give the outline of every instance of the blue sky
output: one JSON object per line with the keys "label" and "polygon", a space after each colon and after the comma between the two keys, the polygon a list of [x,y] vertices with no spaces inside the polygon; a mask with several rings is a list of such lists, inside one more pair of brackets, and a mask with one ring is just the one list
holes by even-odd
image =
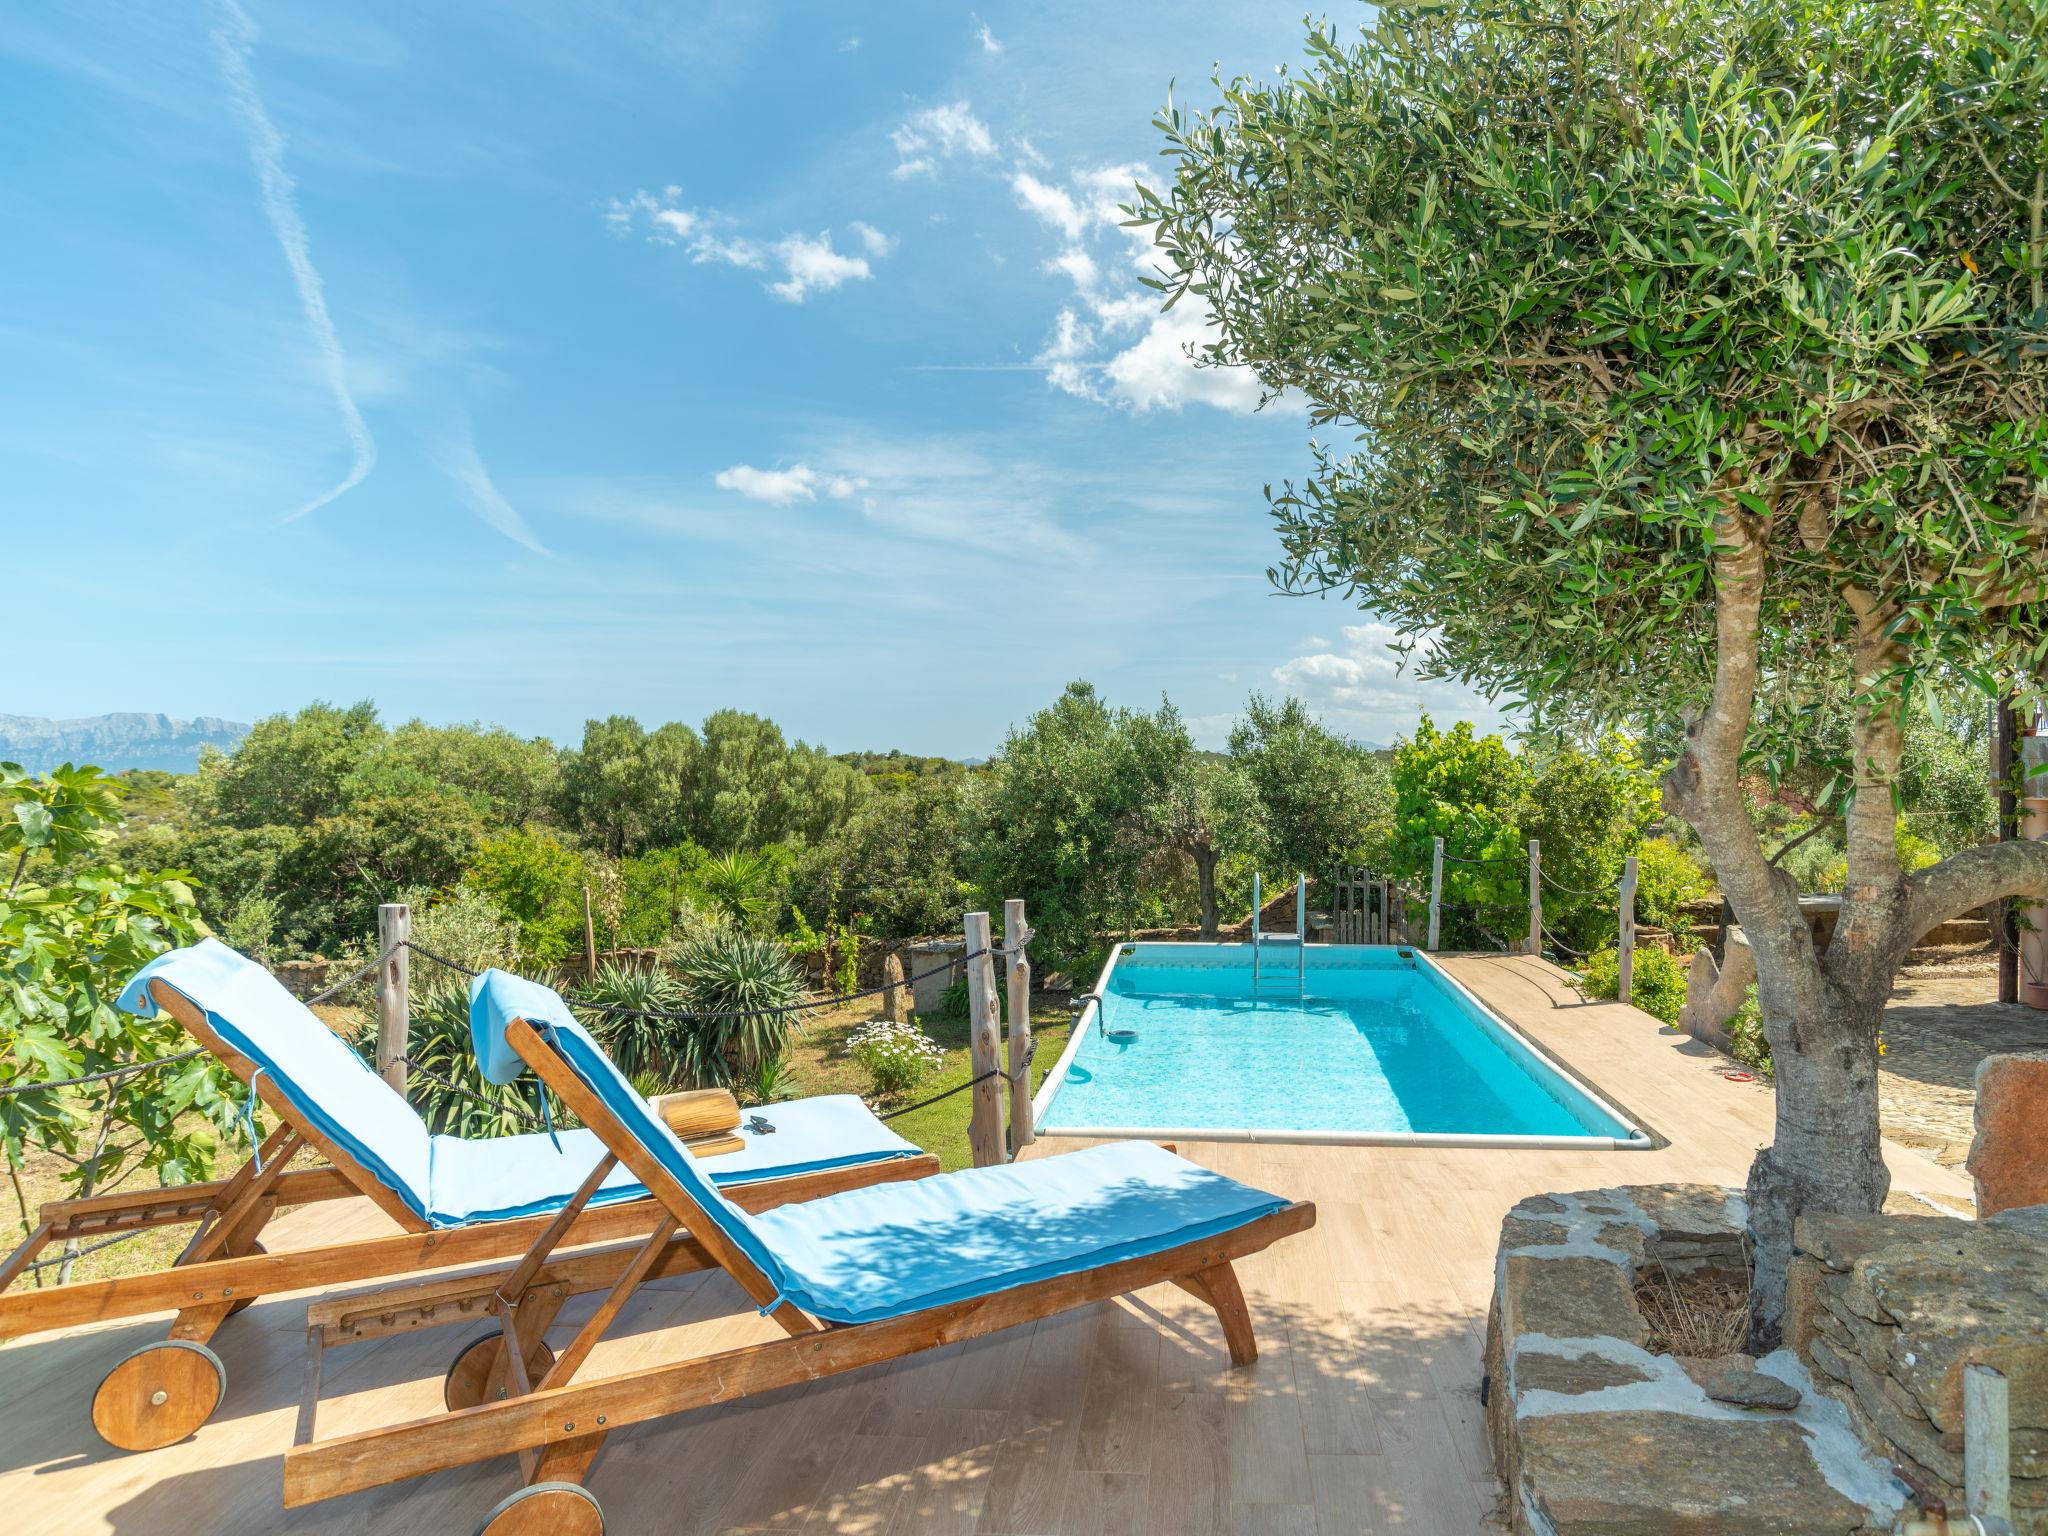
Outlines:
{"label": "blue sky", "polygon": [[1299,693],[1346,733],[1388,741],[1427,706],[1442,719],[1474,711],[1463,691],[1394,675],[1383,628],[1343,605],[1274,596],[1263,572],[1276,553],[1260,489],[1306,467],[1306,420],[1238,376],[1191,368],[1182,351],[1204,318],[1189,305],[1161,318],[1114,206],[1157,160],[1151,116],[1169,87],[1202,98],[1212,69],[1265,72],[1300,53],[1292,3],[947,5],[243,4],[27,7],[1,30],[0,470],[13,628],[31,639],[0,710],[61,717],[132,708],[248,719],[311,699],[375,697],[390,718],[483,719],[565,739],[591,714],[691,720],[732,704],[828,745],[981,755],[1075,675],[1134,705],[1168,693],[1211,743],[1251,689]]}

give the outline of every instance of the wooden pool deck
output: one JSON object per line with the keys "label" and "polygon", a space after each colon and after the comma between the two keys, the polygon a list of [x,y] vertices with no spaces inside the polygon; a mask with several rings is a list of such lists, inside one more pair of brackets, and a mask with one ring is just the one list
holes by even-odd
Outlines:
{"label": "wooden pool deck", "polygon": [[[1171,1287],[830,1381],[615,1433],[588,1480],[616,1536],[770,1536],[774,1533],[994,1536],[1353,1536],[1353,1532],[1466,1534],[1488,1529],[1497,1494],[1477,1398],[1497,1225],[1510,1205],[1531,1192],[1674,1180],[1741,1183],[1754,1150],[1770,1137],[1770,1090],[1724,1079],[1719,1058],[1618,1004],[1582,1002],[1553,967],[1530,959],[1458,958],[1447,963],[1469,987],[1670,1144],[1653,1151],[1591,1152],[1191,1143],[1182,1152],[1223,1172],[1319,1207],[1318,1226],[1245,1263],[1240,1270],[1263,1354],[1252,1368],[1230,1371],[1212,1312]],[[287,1513],[280,1504],[281,1454],[292,1438],[303,1346],[304,1300],[277,1296],[244,1312],[214,1341],[230,1380],[220,1412],[190,1440],[150,1454],[115,1454],[90,1432],[87,1404],[100,1378],[129,1348],[161,1337],[161,1324],[130,1322],[0,1346],[0,1529],[19,1535],[231,1536],[262,1532],[469,1532],[517,1480],[509,1458]],[[321,1435],[438,1410],[444,1365],[482,1329],[473,1323],[335,1351],[326,1366]],[[658,1282],[629,1303],[624,1335],[598,1347],[599,1372],[775,1336],[729,1281],[699,1276]],[[1887,1146],[1897,1189],[1967,1210],[1968,1181],[1910,1151]],[[277,1236],[378,1232],[385,1220],[359,1203],[311,1208],[277,1223]],[[562,1315],[572,1327],[593,1303],[585,1297]]]}

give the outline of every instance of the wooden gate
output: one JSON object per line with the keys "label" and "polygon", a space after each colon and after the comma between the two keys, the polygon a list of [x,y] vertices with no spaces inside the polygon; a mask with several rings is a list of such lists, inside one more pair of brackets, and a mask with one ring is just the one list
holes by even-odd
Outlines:
{"label": "wooden gate", "polygon": [[1339,867],[1333,874],[1330,895],[1333,942],[1341,944],[1387,944],[1408,942],[1406,915],[1406,892],[1402,886],[1363,867]]}

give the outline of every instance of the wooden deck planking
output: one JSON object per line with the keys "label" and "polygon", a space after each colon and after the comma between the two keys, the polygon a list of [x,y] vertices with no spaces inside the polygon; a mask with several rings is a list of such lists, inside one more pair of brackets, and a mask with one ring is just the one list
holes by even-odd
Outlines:
{"label": "wooden deck planking", "polygon": [[[1460,979],[1672,1144],[1647,1153],[1196,1144],[1182,1152],[1229,1175],[1319,1204],[1320,1224],[1241,1266],[1263,1354],[1247,1371],[1228,1371],[1214,1313],[1170,1286],[908,1361],[616,1433],[589,1479],[615,1531],[679,1536],[835,1532],[858,1536],[1061,1536],[1064,1532],[1239,1536],[1466,1533],[1483,1529],[1495,1496],[1476,1392],[1498,1221],[1518,1198],[1540,1190],[1688,1179],[1738,1183],[1772,1127],[1769,1089],[1723,1080],[1711,1054],[1615,1004],[1583,1002],[1539,962],[1475,958],[1448,962]],[[91,1389],[128,1349],[161,1336],[161,1323],[132,1322],[28,1339],[0,1348],[0,1501],[12,1532],[157,1535],[469,1530],[516,1479],[509,1458],[285,1514],[279,1502],[281,1453],[291,1437],[303,1334],[303,1299],[268,1298],[225,1327],[216,1345],[229,1371],[229,1395],[216,1419],[187,1442],[139,1457],[107,1451],[86,1424]],[[605,1371],[777,1335],[723,1276],[686,1276],[649,1286],[592,1358]],[[438,1406],[441,1369],[481,1327],[472,1323],[343,1349],[330,1354],[321,1434]],[[276,1234],[370,1235],[390,1225],[364,1202],[344,1202],[281,1219]],[[1967,1203],[1968,1182],[1914,1154],[1888,1147],[1898,1187]],[[566,1307],[554,1335],[564,1339],[596,1299]],[[1076,1145],[1049,1139],[1032,1157]]]}

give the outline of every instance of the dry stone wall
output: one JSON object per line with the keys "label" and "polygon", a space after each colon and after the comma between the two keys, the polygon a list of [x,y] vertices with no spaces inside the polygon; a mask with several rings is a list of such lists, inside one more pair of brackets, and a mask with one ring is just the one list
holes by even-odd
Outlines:
{"label": "dry stone wall", "polygon": [[1787,1343],[1812,1366],[1815,1381],[1844,1405],[1864,1442],[1897,1460],[1917,1483],[1958,1507],[1963,1493],[1962,1369],[1971,1362],[1986,1363],[2006,1374],[2010,1396],[2012,1499],[2020,1536],[2048,1536],[2048,1206],[2034,1206],[1973,1222],[1939,1217],[1814,1216],[1797,1223],[1787,1316]]}

